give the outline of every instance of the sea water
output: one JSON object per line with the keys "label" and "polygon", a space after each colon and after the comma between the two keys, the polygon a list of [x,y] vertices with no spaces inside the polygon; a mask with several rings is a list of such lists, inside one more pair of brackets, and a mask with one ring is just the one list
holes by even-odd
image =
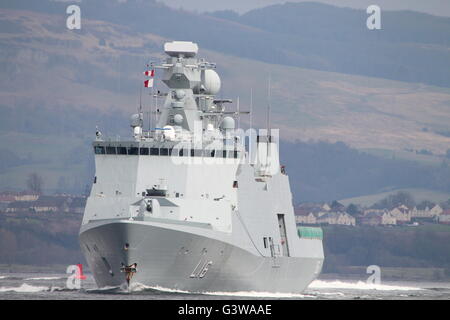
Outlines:
{"label": "sea water", "polygon": [[80,289],[67,289],[66,285],[68,274],[52,274],[0,273],[0,300],[13,299],[21,299],[32,300],[41,299],[64,300],[106,300],[129,300],[137,300],[146,299],[150,300],[163,299],[181,300],[222,299],[232,300],[251,299],[366,299],[374,300],[425,299],[441,300],[450,298],[450,282],[400,282],[384,281],[379,284],[368,284],[364,281],[348,280],[314,280],[302,294],[293,293],[259,292],[250,291],[232,292],[213,292],[199,293],[176,290],[159,287],[152,287],[137,283],[133,283],[130,288],[122,287],[114,287],[98,288],[91,275],[87,274],[87,279],[82,281]]}

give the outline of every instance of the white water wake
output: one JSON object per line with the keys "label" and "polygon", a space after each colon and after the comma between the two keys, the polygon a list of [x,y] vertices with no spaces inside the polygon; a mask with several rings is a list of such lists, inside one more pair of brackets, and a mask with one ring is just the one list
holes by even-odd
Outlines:
{"label": "white water wake", "polygon": [[308,295],[304,294],[292,293],[269,292],[248,291],[241,291],[237,292],[204,292],[203,294],[207,295],[230,296],[244,297],[257,298],[316,298],[316,296]]}
{"label": "white water wake", "polygon": [[158,286],[147,286],[140,283],[132,283],[130,290],[132,292],[139,292],[147,290],[154,290],[162,292],[171,293],[194,294],[225,296],[247,297],[260,298],[315,298],[315,296],[300,294],[292,293],[262,292],[250,291],[228,292],[219,292],[221,291],[213,292],[192,292],[178,289],[174,289],[166,288]]}
{"label": "white water wake", "polygon": [[50,289],[49,287],[43,286],[35,286],[24,283],[19,287],[0,287],[0,292],[9,292],[28,293],[32,293],[44,291],[49,291]]}
{"label": "white water wake", "polygon": [[27,278],[23,280],[55,280],[66,279],[63,277],[35,277],[33,278]]}
{"label": "white water wake", "polygon": [[153,290],[170,293],[182,293],[186,294],[193,293],[191,292],[185,291],[183,290],[166,288],[158,286],[148,286],[137,282],[131,284],[130,289],[131,292],[138,292],[148,290]]}
{"label": "white water wake", "polygon": [[403,286],[380,284],[369,284],[365,282],[361,281],[354,282],[340,281],[338,280],[332,281],[314,280],[308,287],[308,289],[343,289],[366,290],[394,291],[416,291],[423,290],[422,288],[414,287]]}

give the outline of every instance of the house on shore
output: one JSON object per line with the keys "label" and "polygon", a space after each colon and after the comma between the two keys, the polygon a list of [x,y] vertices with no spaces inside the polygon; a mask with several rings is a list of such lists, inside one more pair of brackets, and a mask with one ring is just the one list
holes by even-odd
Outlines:
{"label": "house on shore", "polygon": [[381,225],[396,225],[397,223],[396,218],[390,214],[390,212],[386,210],[369,209],[364,211],[364,214],[359,221],[361,224],[366,225],[374,226]]}
{"label": "house on shore", "polygon": [[355,218],[347,213],[345,212],[327,212],[317,217],[317,224],[339,225],[342,225],[355,226],[356,222]]}
{"label": "house on shore", "polygon": [[27,213],[31,212],[36,213],[75,213],[82,214],[86,203],[86,198],[82,197],[62,196],[40,196],[39,198],[33,201],[14,201],[8,204],[4,211],[8,213]]}
{"label": "house on shore", "polygon": [[442,210],[444,211],[440,214],[438,219],[439,223],[446,224],[450,224],[450,209],[446,209],[448,210]]}
{"label": "house on shore", "polygon": [[389,211],[389,212],[396,220],[397,224],[405,224],[410,222],[411,220],[411,210],[407,207],[405,205],[401,205],[397,207]]}
{"label": "house on shore", "polygon": [[302,212],[296,212],[296,217],[295,215],[296,223],[299,224],[317,224],[317,217],[313,214],[315,213],[304,211],[300,211]]}
{"label": "house on shore", "polygon": [[443,210],[439,205],[436,205],[430,209],[427,207],[423,209],[417,209],[415,206],[411,211],[411,217],[412,219],[425,220],[434,221],[438,220],[439,217]]}

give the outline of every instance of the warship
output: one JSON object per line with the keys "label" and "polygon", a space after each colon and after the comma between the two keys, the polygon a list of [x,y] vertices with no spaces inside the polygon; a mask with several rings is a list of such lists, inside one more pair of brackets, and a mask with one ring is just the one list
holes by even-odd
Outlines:
{"label": "warship", "polygon": [[154,125],[144,129],[144,114],[139,112],[131,116],[131,134],[129,140],[109,139],[97,131],[93,146],[95,157],[95,176],[87,202],[79,236],[80,246],[98,287],[140,284],[148,286],[182,290],[192,292],[235,292],[242,291],[300,293],[320,274],[324,258],[322,242],[323,234],[320,228],[296,225],[288,176],[284,167],[280,165],[278,149],[280,139],[268,127],[257,131],[250,128],[245,131],[235,126],[242,111],[227,111],[225,105],[232,100],[216,98],[222,84],[214,64],[197,57],[198,47],[194,42],[174,41],[163,44],[167,59],[152,68],[161,71],[161,79],[168,89],[166,93],[153,94],[165,101],[155,112]]}

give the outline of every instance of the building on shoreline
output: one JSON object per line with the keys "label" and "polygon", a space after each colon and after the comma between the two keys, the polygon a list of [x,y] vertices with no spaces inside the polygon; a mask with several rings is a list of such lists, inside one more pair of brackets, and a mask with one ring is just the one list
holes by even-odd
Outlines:
{"label": "building on shoreline", "polygon": [[3,208],[0,208],[1,211],[7,213],[14,213],[18,214],[23,213],[73,213],[83,214],[86,201],[86,197],[68,195],[58,196],[50,196],[42,195],[33,200],[28,200],[24,201],[20,200],[15,200],[3,205]]}
{"label": "building on shoreline", "polygon": [[[404,205],[400,205],[394,208],[376,209],[367,209],[359,208],[355,206],[346,208],[336,202],[338,205],[331,205],[320,203],[308,203],[302,204],[295,208],[296,220],[296,224],[315,225],[357,225],[380,226],[409,225],[416,225],[420,222],[441,223],[450,224],[449,210],[444,210],[441,206],[436,204],[431,207],[419,208],[415,207],[411,209]],[[352,213],[350,215],[346,210]]]}

